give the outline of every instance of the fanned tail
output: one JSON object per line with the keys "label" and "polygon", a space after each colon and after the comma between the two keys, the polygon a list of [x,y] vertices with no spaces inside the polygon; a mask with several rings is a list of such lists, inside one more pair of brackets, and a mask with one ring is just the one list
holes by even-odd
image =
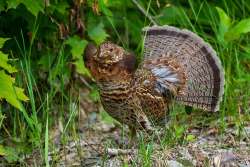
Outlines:
{"label": "fanned tail", "polygon": [[155,58],[163,57],[177,60],[177,61],[183,68],[185,72],[187,83],[181,94],[176,95],[176,100],[186,105],[210,111],[218,111],[220,102],[222,98],[224,91],[224,72],[220,61],[212,47],[197,35],[188,30],[182,30],[174,27],[168,26],[155,26],[143,28],[146,34],[144,48],[144,56],[145,60]]}

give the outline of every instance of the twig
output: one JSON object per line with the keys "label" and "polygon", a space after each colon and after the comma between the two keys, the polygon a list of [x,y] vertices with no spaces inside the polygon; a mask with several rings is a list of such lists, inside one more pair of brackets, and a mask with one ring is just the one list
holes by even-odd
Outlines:
{"label": "twig", "polygon": [[136,151],[132,149],[114,149],[108,148],[107,150],[107,154],[111,156],[125,155],[132,154]]}

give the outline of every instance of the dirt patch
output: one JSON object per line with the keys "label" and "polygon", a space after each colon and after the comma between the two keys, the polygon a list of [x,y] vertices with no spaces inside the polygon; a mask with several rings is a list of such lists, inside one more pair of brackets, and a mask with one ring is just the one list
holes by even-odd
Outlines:
{"label": "dirt patch", "polygon": [[[131,147],[130,145],[129,132],[127,128],[123,129],[112,124],[108,124],[100,120],[99,114],[94,113],[87,115],[85,122],[79,131],[79,140],[72,140],[63,145],[57,144],[57,148],[55,148],[53,152],[50,152],[49,157],[50,163],[56,166],[80,166],[93,167],[102,166],[115,167],[122,166],[125,164],[139,166],[145,164],[145,160],[141,154],[138,142],[138,135]],[[156,142],[152,144],[152,149],[148,162],[152,166],[158,167],[163,166],[231,166],[250,167],[250,161],[249,126],[246,126],[244,136],[237,140],[236,130],[233,128],[227,128],[226,132],[222,135],[218,135],[217,131],[213,129],[193,129],[188,131],[189,135],[195,136],[195,140],[183,145],[176,144],[174,147],[162,146]],[[60,137],[55,135],[55,139]]]}

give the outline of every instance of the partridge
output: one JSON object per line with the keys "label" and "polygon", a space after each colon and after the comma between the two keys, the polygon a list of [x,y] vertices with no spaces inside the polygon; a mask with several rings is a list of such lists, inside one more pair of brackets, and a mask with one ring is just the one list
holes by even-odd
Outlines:
{"label": "partridge", "polygon": [[169,114],[171,105],[174,101],[185,105],[212,112],[218,111],[224,90],[224,72],[220,61],[212,47],[197,35],[188,30],[169,26],[155,26],[143,28],[145,34],[144,51],[144,60],[136,67],[136,58],[134,54],[130,53],[114,43],[108,42],[103,43],[98,47],[90,43],[85,50],[84,62],[98,85],[100,90],[101,101],[104,108],[111,116],[122,123],[127,124],[130,128],[138,130],[148,130],[152,129],[153,125],[161,124]]}

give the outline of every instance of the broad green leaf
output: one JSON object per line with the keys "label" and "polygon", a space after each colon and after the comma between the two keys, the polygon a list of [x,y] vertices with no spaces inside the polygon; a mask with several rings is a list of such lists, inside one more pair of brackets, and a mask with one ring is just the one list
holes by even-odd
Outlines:
{"label": "broad green leaf", "polygon": [[246,19],[244,19],[242,20],[234,26],[230,28],[226,34],[225,33],[225,38],[229,41],[235,40],[240,38],[240,35],[247,33],[249,33],[250,31],[250,18]]}
{"label": "broad green leaf", "polygon": [[224,10],[218,7],[216,7],[216,9],[219,15],[220,19],[220,24],[224,26],[226,27],[224,28],[229,28],[231,25],[231,20],[229,16],[224,12]]}
{"label": "broad green leaf", "polygon": [[2,48],[4,44],[8,39],[9,41],[9,38],[0,38],[0,48]]}
{"label": "broad green leaf", "polygon": [[7,6],[8,9],[13,8],[15,9],[21,2],[22,4],[22,0],[7,0],[7,4],[8,8]]}
{"label": "broad green leaf", "polygon": [[224,43],[224,37],[226,32],[227,32],[231,25],[231,20],[229,16],[224,12],[224,10],[218,7],[216,7],[216,9],[219,15],[220,19],[219,27],[219,31],[217,35],[218,40],[222,43]]}
{"label": "broad green leaf", "polygon": [[24,89],[14,86],[14,88],[16,92],[17,98],[20,100],[24,101],[28,101],[29,99],[24,93]]}
{"label": "broad green leaf", "polygon": [[46,13],[51,13],[52,15],[54,11],[56,11],[62,15],[64,18],[67,14],[68,15],[69,10],[67,9],[70,7],[68,3],[69,2],[63,1],[61,1],[54,4],[55,3],[53,3],[48,6],[46,10]]}
{"label": "broad green leaf", "polygon": [[8,9],[12,8],[16,8],[20,3],[21,5],[21,3],[25,5],[25,6],[29,11],[31,13],[35,16],[37,16],[39,12],[44,12],[44,1],[42,0],[9,0],[7,1],[8,7]]}
{"label": "broad green leaf", "polygon": [[25,101],[29,100],[28,99],[28,97],[23,93],[23,89],[16,87],[13,85],[15,81],[15,79],[8,75],[2,70],[0,72],[0,100],[2,99],[6,99],[6,101],[15,107],[20,110],[22,110],[22,108],[20,100]]}
{"label": "broad green leaf", "polygon": [[67,8],[69,8],[69,4],[65,1],[66,2],[63,1],[61,2],[60,2],[55,5],[55,9],[60,13],[63,15],[66,15],[64,14],[68,12]]}
{"label": "broad green leaf", "polygon": [[[6,62],[8,62],[8,55],[7,55],[0,51],[0,67],[1,67],[8,71],[9,73],[16,72],[17,70]],[[0,38],[0,48],[2,48],[4,44],[9,38]]]}
{"label": "broad green leaf", "polygon": [[5,54],[0,51],[0,67],[4,68],[6,70],[10,73],[17,72],[16,68],[15,68],[6,62],[8,62],[8,55]]}
{"label": "broad green leaf", "polygon": [[67,40],[66,40],[65,44],[67,44],[71,46],[71,52],[74,60],[75,59],[82,58],[83,53],[85,48],[86,47],[88,42],[85,40],[79,38],[81,37],[75,36],[72,37]]}
{"label": "broad green leaf", "polygon": [[[16,72],[17,70],[9,64],[8,63],[8,55],[0,51],[0,67],[4,68],[2,69],[5,69],[0,71],[0,100],[3,99],[4,99],[12,105],[20,110],[22,109],[21,106],[21,104],[19,100],[26,101],[28,100],[28,97],[23,93],[23,89],[17,87],[13,85],[15,81],[16,80],[9,75],[7,75],[4,70],[6,70],[7,71],[10,73]],[[6,38],[0,38],[0,48],[1,48],[6,40],[9,40]]]}
{"label": "broad green leaf", "polygon": [[70,45],[71,47],[71,51],[73,59],[75,60],[74,63],[76,67],[76,71],[81,74],[90,76],[90,75],[87,69],[85,68],[83,60],[83,53],[86,46],[88,42],[85,40],[79,38],[81,37],[75,36],[74,36],[70,38],[64,43]]}
{"label": "broad green leaf", "polygon": [[83,59],[78,59],[72,64],[75,64],[76,68],[76,72],[77,72],[84,75],[91,76],[89,72],[85,66],[84,65]]}
{"label": "broad green leaf", "polygon": [[104,27],[103,23],[100,23],[94,27],[88,27],[88,34],[91,39],[91,40],[96,41],[94,42],[98,45],[105,41],[108,36],[109,36],[104,29]]}
{"label": "broad green leaf", "polygon": [[42,0],[23,0],[23,3],[30,12],[35,16],[37,16],[39,12],[43,12],[44,10],[44,1]]}

